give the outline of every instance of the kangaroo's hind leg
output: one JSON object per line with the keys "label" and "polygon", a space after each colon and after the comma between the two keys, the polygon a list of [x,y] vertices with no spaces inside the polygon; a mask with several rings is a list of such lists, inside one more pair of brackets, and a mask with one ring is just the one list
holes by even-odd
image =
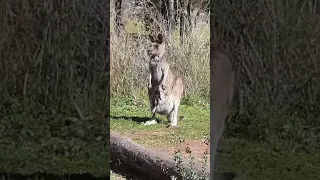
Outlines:
{"label": "kangaroo's hind leg", "polygon": [[148,88],[148,92],[149,98],[150,108],[152,115],[152,119],[156,118],[155,117],[156,108],[156,104],[155,99],[156,99],[154,90],[151,86],[151,88]]}
{"label": "kangaroo's hind leg", "polygon": [[177,127],[178,117],[178,112],[180,101],[181,100],[176,100],[176,101],[173,107],[173,118],[171,122],[171,127]]}
{"label": "kangaroo's hind leg", "polygon": [[161,99],[160,98],[161,95],[160,90],[159,92],[158,90],[154,92],[155,96],[154,94],[154,105],[152,111],[153,116],[157,111],[159,107],[159,104]]}

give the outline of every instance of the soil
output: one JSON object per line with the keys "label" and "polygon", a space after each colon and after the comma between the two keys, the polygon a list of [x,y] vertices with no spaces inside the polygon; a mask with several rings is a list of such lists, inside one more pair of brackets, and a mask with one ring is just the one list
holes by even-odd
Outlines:
{"label": "soil", "polygon": [[198,140],[190,140],[182,143],[178,146],[177,147],[171,146],[163,148],[159,148],[159,150],[164,152],[165,153],[173,155],[177,152],[181,153],[183,158],[190,158],[190,155],[194,157],[196,161],[203,162],[204,162],[204,158],[205,154],[209,162],[210,156],[210,146]]}
{"label": "soil", "polygon": [[[209,162],[210,156],[210,145],[206,142],[203,140],[188,140],[184,142],[183,142],[177,146],[172,145],[161,148],[154,148],[153,146],[154,149],[159,150],[165,153],[170,154],[174,156],[175,153],[178,152],[182,154],[183,158],[189,158],[190,154],[194,157],[196,161],[203,162],[204,162],[204,158],[205,153]],[[165,135],[170,133],[171,132],[156,131],[152,132],[136,132],[129,134],[125,135],[133,139],[140,139],[141,137],[152,136],[157,136],[157,137]]]}

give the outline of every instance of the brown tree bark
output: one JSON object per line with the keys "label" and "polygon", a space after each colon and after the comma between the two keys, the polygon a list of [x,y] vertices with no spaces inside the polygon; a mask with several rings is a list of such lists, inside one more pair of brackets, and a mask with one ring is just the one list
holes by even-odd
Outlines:
{"label": "brown tree bark", "polygon": [[171,38],[172,34],[172,30],[173,29],[172,27],[174,26],[172,26],[174,19],[174,0],[168,0],[168,4],[167,2],[168,8],[167,6],[168,12],[168,20],[167,22],[168,26],[167,28],[168,34]]}
{"label": "brown tree bark", "polygon": [[204,6],[204,0],[200,0],[198,3],[198,10],[196,16],[194,20],[194,27],[196,27],[198,18],[199,18],[200,14],[201,13],[205,13]]}
{"label": "brown tree bark", "polygon": [[188,26],[186,27],[188,27],[186,32],[188,33],[186,34],[190,34],[190,33],[192,29],[192,24],[191,9],[191,0],[188,0],[187,9],[188,17],[187,15],[188,22]]}
{"label": "brown tree bark", "polygon": [[161,15],[166,8],[165,3],[164,4],[163,0],[159,1],[155,0],[148,0],[143,4],[145,4],[144,9],[144,20],[145,30],[150,33],[152,34],[158,32],[159,32],[160,29],[159,24],[158,24],[161,17],[158,16]]}
{"label": "brown tree bark", "polygon": [[174,0],[174,16],[173,23],[173,27],[177,27],[178,23],[179,11],[180,7],[179,0]]}
{"label": "brown tree bark", "polygon": [[185,10],[185,4],[184,0],[179,0],[180,8],[179,7],[180,15],[180,40],[181,44],[184,44],[185,38],[185,13],[184,14]]}
{"label": "brown tree bark", "polygon": [[124,26],[122,18],[123,17],[122,14],[122,0],[115,0],[115,10],[116,14],[115,21],[116,22],[115,31],[117,35],[118,36],[119,36],[121,31],[123,30]]}
{"label": "brown tree bark", "polygon": [[[134,142],[130,139],[122,136],[117,133],[110,131],[110,156],[112,166],[117,166],[120,168],[124,168],[147,177],[151,180],[171,180],[169,176],[175,176],[178,180],[182,180],[183,178],[174,160],[174,157],[155,150],[141,145]],[[191,172],[191,168],[195,171],[198,175],[203,174],[202,169],[202,163],[194,163],[192,167],[190,166],[190,162],[187,160],[183,160],[181,165],[186,172]],[[216,180],[232,180],[236,177],[234,173],[221,173],[217,175]],[[205,171],[205,175],[209,178],[209,170]]]}

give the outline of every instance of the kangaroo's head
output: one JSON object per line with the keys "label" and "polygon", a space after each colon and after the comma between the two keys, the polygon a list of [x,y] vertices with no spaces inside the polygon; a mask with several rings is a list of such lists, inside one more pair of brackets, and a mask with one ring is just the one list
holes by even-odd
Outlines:
{"label": "kangaroo's head", "polygon": [[147,52],[149,56],[159,56],[161,58],[164,56],[165,52],[165,47],[164,38],[162,34],[157,34],[159,35],[155,38],[151,35],[149,35],[149,38],[151,42],[151,46],[148,48]]}

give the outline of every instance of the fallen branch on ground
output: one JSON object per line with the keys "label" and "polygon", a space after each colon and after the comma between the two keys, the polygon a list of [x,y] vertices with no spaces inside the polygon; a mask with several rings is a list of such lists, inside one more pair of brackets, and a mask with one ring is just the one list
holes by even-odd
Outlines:
{"label": "fallen branch on ground", "polygon": [[[134,142],[130,139],[122,136],[117,133],[110,131],[110,148],[111,164],[118,167],[127,169],[134,172],[138,173],[144,176],[148,177],[153,180],[171,180],[170,176],[174,176],[178,179],[183,179],[182,175],[179,171],[179,168],[177,167],[173,157],[171,156],[155,150],[141,145]],[[197,162],[193,163],[192,168],[189,160],[183,160],[180,166],[187,172],[195,171],[199,175],[204,174],[209,179],[210,172],[207,170],[203,172],[202,164]],[[230,180],[234,179],[236,175],[233,173],[219,173],[215,179],[216,180]]]}

